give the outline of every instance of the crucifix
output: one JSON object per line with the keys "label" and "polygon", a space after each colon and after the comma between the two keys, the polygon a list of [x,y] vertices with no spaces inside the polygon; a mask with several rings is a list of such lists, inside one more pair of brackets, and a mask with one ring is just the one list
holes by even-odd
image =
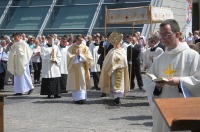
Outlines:
{"label": "crucifix", "polygon": [[169,76],[167,77],[172,77],[173,73],[177,72],[175,71],[177,70],[172,69],[172,65],[170,63],[168,66],[168,69],[164,70],[164,74],[167,75]]}

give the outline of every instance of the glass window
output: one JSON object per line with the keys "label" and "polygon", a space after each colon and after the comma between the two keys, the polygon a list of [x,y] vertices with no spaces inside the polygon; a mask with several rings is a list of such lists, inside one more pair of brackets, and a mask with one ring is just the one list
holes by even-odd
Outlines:
{"label": "glass window", "polygon": [[91,5],[87,6],[83,5],[85,6],[73,6],[59,7],[55,7],[58,9],[55,9],[55,14],[57,11],[57,15],[56,13],[55,18],[50,18],[55,21],[51,24],[47,24],[52,26],[47,26],[47,28],[80,28],[89,28],[90,25],[97,7],[97,5]]}
{"label": "glass window", "polygon": [[99,0],[58,0],[57,4],[60,5],[65,4],[63,5],[74,4],[86,4],[95,3],[99,3]]}
{"label": "glass window", "polygon": [[40,8],[10,8],[10,14],[12,14],[12,16],[10,16],[10,20],[7,25],[6,29],[29,29],[27,30],[34,29],[40,29],[41,26],[43,22],[49,8],[47,7],[42,7]]}
{"label": "glass window", "polygon": [[0,0],[0,7],[4,7],[7,6],[7,5],[9,1],[7,0]]}

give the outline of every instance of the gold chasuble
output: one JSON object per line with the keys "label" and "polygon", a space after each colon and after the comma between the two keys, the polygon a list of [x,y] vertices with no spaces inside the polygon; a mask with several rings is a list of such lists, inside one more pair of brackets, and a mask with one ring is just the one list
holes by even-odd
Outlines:
{"label": "gold chasuble", "polygon": [[33,53],[32,49],[31,49],[27,43],[22,40],[21,40],[18,42],[14,43],[11,47],[11,49],[9,53],[8,65],[7,69],[11,74],[16,75],[22,76],[23,75],[27,65],[28,65]]}
{"label": "gold chasuble", "polygon": [[[124,91],[124,95],[128,92],[130,87],[128,69],[127,58],[125,50],[122,48],[118,48],[120,49],[111,49],[108,54],[107,54],[103,64],[103,68],[102,69],[100,78],[99,82],[99,86],[101,89],[103,93],[110,93],[111,91],[111,86],[114,90],[115,91]],[[115,81],[112,81],[113,80]]]}
{"label": "gold chasuble", "polygon": [[[73,44],[69,47],[67,55],[67,63],[68,75],[67,86],[67,90],[74,90],[78,91],[81,89],[91,88],[90,87],[90,78],[89,67],[90,69],[93,65],[93,60],[92,55],[89,49],[86,45],[82,44],[79,45]],[[76,53],[78,49],[80,52],[80,56],[78,57],[83,59],[83,61],[81,61],[75,62],[78,56]]]}

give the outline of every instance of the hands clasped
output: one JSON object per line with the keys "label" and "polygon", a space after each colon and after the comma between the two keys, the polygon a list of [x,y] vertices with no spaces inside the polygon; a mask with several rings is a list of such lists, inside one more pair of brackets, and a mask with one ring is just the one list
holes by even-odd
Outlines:
{"label": "hands clasped", "polygon": [[81,49],[77,49],[76,52],[77,55],[80,55],[81,51]]}

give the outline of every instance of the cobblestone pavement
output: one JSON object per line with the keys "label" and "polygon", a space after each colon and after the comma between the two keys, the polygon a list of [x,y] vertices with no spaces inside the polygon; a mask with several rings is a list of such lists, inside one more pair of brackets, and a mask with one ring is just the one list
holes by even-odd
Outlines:
{"label": "cobblestone pavement", "polygon": [[[62,98],[58,99],[49,99],[45,96],[40,96],[40,85],[35,85],[35,89],[31,95],[15,96],[10,96],[5,98],[4,113],[4,126],[5,132],[146,132],[151,130],[152,126],[152,117],[150,111],[149,105],[147,101],[146,93],[141,91],[137,88],[129,92],[127,96],[121,100],[122,105],[118,106],[114,105],[112,98],[108,97],[100,98],[100,91],[92,90],[88,90],[88,98],[86,104],[82,105],[77,105],[72,102],[71,93],[62,94]],[[13,90],[13,85],[6,85],[5,91],[12,92]]]}

